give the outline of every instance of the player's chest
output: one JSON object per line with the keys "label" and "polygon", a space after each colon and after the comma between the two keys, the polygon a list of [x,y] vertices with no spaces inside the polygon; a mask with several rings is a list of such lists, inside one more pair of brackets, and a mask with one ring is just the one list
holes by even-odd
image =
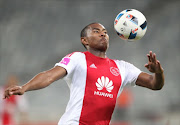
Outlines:
{"label": "player's chest", "polygon": [[115,62],[111,61],[97,61],[89,60],[91,61],[87,61],[87,78],[89,78],[89,80],[96,80],[98,78],[103,77],[101,76],[108,77],[110,79],[111,79],[115,82],[119,82],[120,78],[120,73],[118,68]]}
{"label": "player's chest", "polygon": [[86,67],[87,72],[86,81],[89,87],[95,89],[110,92],[114,89],[118,89],[116,90],[117,92],[121,84],[121,78],[119,70],[115,62],[110,60],[102,60],[96,61],[92,60],[88,60],[87,63],[87,69]]}

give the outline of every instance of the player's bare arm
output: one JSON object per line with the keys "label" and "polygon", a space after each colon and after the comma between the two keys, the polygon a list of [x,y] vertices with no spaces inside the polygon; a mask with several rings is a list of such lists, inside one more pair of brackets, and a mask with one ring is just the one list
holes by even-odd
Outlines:
{"label": "player's bare arm", "polygon": [[160,63],[156,58],[156,54],[154,52],[153,54],[151,50],[148,55],[147,53],[148,61],[148,62],[149,63],[145,64],[145,66],[152,74],[153,72],[153,75],[143,72],[140,74],[136,82],[136,86],[137,85],[148,88],[154,90],[160,90],[164,85],[164,76],[163,69]]}
{"label": "player's bare arm", "polygon": [[27,91],[36,90],[44,88],[48,86],[55,81],[59,79],[64,77],[67,73],[65,69],[59,66],[57,66],[49,70],[42,72],[38,74],[28,82],[22,86],[11,86],[5,90],[4,95],[4,99],[8,98],[12,95],[22,95]]}

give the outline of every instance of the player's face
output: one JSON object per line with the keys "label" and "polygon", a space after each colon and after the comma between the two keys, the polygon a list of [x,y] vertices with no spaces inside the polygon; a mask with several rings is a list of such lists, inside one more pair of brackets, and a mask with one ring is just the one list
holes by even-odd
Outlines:
{"label": "player's face", "polygon": [[94,24],[90,25],[90,27],[87,31],[87,37],[88,47],[91,49],[102,51],[104,51],[104,52],[108,49],[109,45],[109,37],[107,33],[107,31],[103,25],[96,23],[98,24]]}

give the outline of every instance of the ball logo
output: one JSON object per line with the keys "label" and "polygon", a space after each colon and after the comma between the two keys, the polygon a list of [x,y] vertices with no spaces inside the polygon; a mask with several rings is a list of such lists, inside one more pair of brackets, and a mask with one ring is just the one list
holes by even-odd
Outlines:
{"label": "ball logo", "polygon": [[102,76],[102,77],[97,79],[96,85],[98,90],[102,90],[104,88],[109,92],[111,92],[113,89],[114,88],[112,80],[110,81],[108,77],[106,77]]}
{"label": "ball logo", "polygon": [[114,24],[115,22],[115,26],[118,22],[118,20],[115,20]]}
{"label": "ball logo", "polygon": [[133,34],[137,33],[138,29],[139,28],[136,28],[133,30],[132,31]]}
{"label": "ball logo", "polygon": [[132,19],[134,17],[130,14],[129,14],[125,17],[128,19]]}

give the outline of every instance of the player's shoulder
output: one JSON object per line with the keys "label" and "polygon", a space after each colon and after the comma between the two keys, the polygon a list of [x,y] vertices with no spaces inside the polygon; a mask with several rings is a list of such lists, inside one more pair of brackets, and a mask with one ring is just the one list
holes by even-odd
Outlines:
{"label": "player's shoulder", "polygon": [[122,60],[113,60],[117,63],[116,64],[122,67],[128,67],[132,65],[132,64],[126,61]]}
{"label": "player's shoulder", "polygon": [[65,58],[72,60],[78,60],[83,59],[84,55],[84,53],[82,52],[73,52],[69,54],[64,57]]}
{"label": "player's shoulder", "polygon": [[65,56],[66,58],[70,57],[68,58],[74,57],[83,56],[85,54],[82,52],[75,51],[77,52],[73,52]]}
{"label": "player's shoulder", "polygon": [[112,60],[119,64],[123,64],[127,63],[127,62],[123,60],[113,59]]}

